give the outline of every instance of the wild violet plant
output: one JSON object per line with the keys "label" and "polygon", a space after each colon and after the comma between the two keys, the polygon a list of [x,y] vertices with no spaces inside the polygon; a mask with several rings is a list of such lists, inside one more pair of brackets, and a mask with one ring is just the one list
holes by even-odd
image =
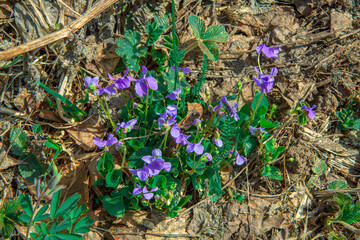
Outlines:
{"label": "wild violet plant", "polygon": [[[265,95],[272,90],[278,70],[275,66],[267,75],[261,68],[261,55],[270,58],[278,58],[280,47],[268,47],[264,44],[257,47],[258,65],[255,69],[257,76],[254,81],[261,91],[256,93],[251,105],[238,106],[242,85],[239,80],[237,94],[222,97],[216,102],[211,102],[209,91],[205,88],[206,101],[200,97],[206,78],[209,62],[219,60],[219,49],[216,42],[225,42],[229,37],[223,25],[206,26],[201,18],[193,15],[189,16],[189,23],[196,40],[194,44],[185,49],[179,50],[179,40],[175,32],[175,12],[173,7],[172,18],[173,30],[170,36],[163,36],[163,46],[169,49],[168,55],[155,49],[155,44],[160,38],[165,29],[169,27],[166,17],[155,17],[154,21],[145,26],[149,37],[143,46],[140,42],[140,33],[132,30],[125,30],[124,38],[118,39],[116,52],[123,58],[122,62],[127,68],[122,77],[115,79],[108,73],[111,85],[100,87],[98,78],[84,78],[84,85],[89,93],[95,94],[111,128],[110,133],[102,140],[94,137],[93,141],[103,152],[97,164],[97,170],[104,177],[93,183],[113,189],[110,194],[100,197],[105,209],[112,215],[123,218],[125,211],[153,208],[165,211],[170,217],[175,217],[180,209],[194,197],[195,201],[208,197],[215,202],[226,192],[220,177],[220,171],[230,164],[241,168],[250,161],[249,156],[258,148],[262,166],[261,176],[279,180],[283,178],[281,172],[276,166],[276,160],[286,148],[277,144],[272,132],[296,119],[302,124],[306,123],[307,117],[313,119],[315,106],[311,107],[306,103],[299,103],[293,111],[295,118],[281,125],[273,119],[277,105],[270,106]],[[197,82],[192,86],[185,80],[191,69],[179,67],[185,54],[198,46],[203,53],[203,65]],[[118,120],[111,119],[107,102],[101,97],[105,94],[122,94],[126,102]],[[115,167],[114,158],[109,149],[114,146],[119,153],[121,160],[117,162]],[[229,199],[244,200],[243,196],[233,191]],[[143,65],[147,57],[156,65],[150,69]],[[201,114],[190,108],[191,104],[200,108]],[[201,112],[206,112],[208,117],[203,117]]]}

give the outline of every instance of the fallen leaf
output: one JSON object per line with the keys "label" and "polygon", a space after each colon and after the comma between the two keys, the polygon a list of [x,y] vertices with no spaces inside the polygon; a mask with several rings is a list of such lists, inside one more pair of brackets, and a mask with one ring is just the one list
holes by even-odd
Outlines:
{"label": "fallen leaf", "polygon": [[104,136],[105,130],[105,129],[101,123],[101,119],[99,115],[93,115],[87,119],[82,123],[66,130],[69,134],[71,138],[75,140],[76,144],[78,145],[86,151],[90,151],[95,149],[96,147],[94,143],[93,142],[93,137],[101,138]]}
{"label": "fallen leaf", "polygon": [[0,160],[1,158],[0,166],[0,170],[3,170],[11,167],[16,166],[20,164],[26,164],[25,162],[18,160],[12,157],[7,155],[6,152],[7,152],[5,148],[4,147],[2,142],[0,142]]}
{"label": "fallen leaf", "polygon": [[6,19],[10,17],[13,11],[13,8],[9,0],[0,0],[0,18],[2,19]]}
{"label": "fallen leaf", "polygon": [[178,126],[183,129],[187,130],[188,129],[192,126],[194,125],[194,120],[196,119],[200,119],[203,114],[203,108],[201,104],[199,103],[187,103],[188,107],[188,111],[186,117],[180,122]]}

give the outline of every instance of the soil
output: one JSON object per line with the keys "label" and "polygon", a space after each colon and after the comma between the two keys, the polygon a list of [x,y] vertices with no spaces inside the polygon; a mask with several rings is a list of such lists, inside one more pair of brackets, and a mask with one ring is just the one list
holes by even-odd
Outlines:
{"label": "soil", "polygon": [[[190,44],[192,34],[187,20],[189,15],[194,14],[203,18],[207,25],[223,24],[229,34],[229,40],[220,45],[220,61],[210,63],[206,84],[214,101],[225,95],[236,93],[238,80],[244,83],[239,104],[250,103],[258,89],[254,82],[256,59],[255,47],[265,42],[268,46],[280,46],[279,59],[263,62],[261,67],[267,71],[276,66],[279,70],[273,90],[267,95],[270,102],[278,105],[277,118],[280,122],[285,122],[291,111],[300,100],[316,106],[316,118],[303,126],[293,122],[276,135],[279,144],[288,148],[275,164],[283,173],[284,181],[273,180],[261,177],[259,173],[262,163],[256,153],[249,157],[249,163],[245,166],[229,169],[222,177],[230,179],[242,170],[240,176],[229,186],[245,196],[244,202],[237,202],[222,198],[216,203],[204,200],[181,212],[178,217],[170,219],[160,212],[129,214],[123,219],[116,219],[108,215],[94,200],[105,191],[91,185],[99,177],[96,173],[96,159],[100,156],[91,140],[92,136],[103,137],[107,128],[97,116],[92,106],[97,100],[90,97],[90,103],[84,107],[91,117],[80,125],[70,128],[68,119],[50,108],[46,100],[48,96],[35,82],[40,81],[74,102],[83,98],[83,78],[79,71],[107,79],[107,72],[113,72],[120,59],[114,51],[116,38],[123,36],[125,25],[133,27],[143,35],[147,32],[142,26],[156,15],[163,15],[171,11],[171,1],[151,1],[128,0],[117,2],[71,36],[27,53],[18,62],[0,69],[0,89],[1,93],[0,118],[0,174],[1,203],[6,202],[21,192],[35,193],[32,183],[22,180],[17,169],[22,162],[6,151],[10,148],[9,130],[18,126],[29,133],[31,151],[46,162],[50,153],[42,149],[43,140],[31,134],[30,125],[41,123],[45,135],[61,143],[64,150],[58,159],[64,175],[60,184],[67,186],[67,196],[77,192],[81,193],[81,202],[90,207],[89,216],[95,220],[94,228],[86,235],[86,239],[163,239],[167,238],[184,239],[328,239],[330,232],[324,225],[325,219],[337,214],[325,190],[329,182],[340,179],[347,181],[351,188],[358,188],[360,168],[358,162],[360,158],[359,149],[360,131],[340,131],[336,126],[338,121],[334,114],[346,105],[350,99],[358,99],[360,87],[360,0],[209,0],[205,1],[185,0],[176,0],[177,21],[176,26],[182,49]],[[42,37],[54,31],[57,27],[66,26],[91,8],[93,1],[77,0],[52,1],[48,0],[15,1],[5,0],[0,2],[0,52]],[[196,82],[202,63],[202,52],[195,48],[185,58],[181,66],[191,68],[189,83]],[[116,118],[124,105],[123,97],[115,96],[109,99],[112,118]],[[358,239],[359,235],[340,225],[336,225],[336,230],[350,239]],[[326,170],[320,174],[314,173],[314,167],[320,160],[326,163]],[[0,61],[0,67],[12,62],[15,58]],[[20,227],[16,230],[20,237],[22,231]]]}

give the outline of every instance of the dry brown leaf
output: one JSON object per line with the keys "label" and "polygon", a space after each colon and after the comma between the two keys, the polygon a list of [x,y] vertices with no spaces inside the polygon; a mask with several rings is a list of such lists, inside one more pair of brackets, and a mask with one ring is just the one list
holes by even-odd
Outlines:
{"label": "dry brown leaf", "polygon": [[11,157],[6,154],[6,149],[4,147],[2,142],[0,142],[0,160],[1,158],[0,166],[0,170],[3,170],[13,166],[16,166],[20,164],[26,164],[26,163]]}
{"label": "dry brown leaf", "polygon": [[92,115],[91,117],[86,120],[82,123],[72,128],[66,129],[72,139],[74,139],[77,145],[78,145],[86,151],[90,151],[95,149],[96,147],[94,143],[93,142],[93,137],[101,138],[104,136],[105,130],[105,129],[101,123],[101,119],[99,115]]}
{"label": "dry brown leaf", "polygon": [[194,121],[195,119],[199,119],[202,117],[203,113],[203,108],[201,104],[199,103],[187,103],[188,107],[188,111],[186,117],[179,123],[179,127],[186,130],[190,128],[190,127],[194,125]]}
{"label": "dry brown leaf", "polygon": [[9,0],[0,0],[0,18],[2,19],[6,19],[10,17],[12,12],[13,12],[13,8]]}

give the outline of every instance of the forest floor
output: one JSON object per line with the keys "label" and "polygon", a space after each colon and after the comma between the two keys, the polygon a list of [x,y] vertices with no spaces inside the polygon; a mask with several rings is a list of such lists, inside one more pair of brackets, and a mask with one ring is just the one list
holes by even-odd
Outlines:
{"label": "forest floor", "polygon": [[[259,176],[260,167],[251,161],[245,166],[228,170],[227,175],[234,176],[243,171],[231,186],[246,197],[243,203],[220,198],[217,204],[207,200],[196,203],[172,219],[156,211],[126,215],[122,220],[108,215],[96,200],[102,190],[91,184],[96,176],[96,162],[100,155],[92,141],[94,132],[100,136],[105,135],[106,129],[99,119],[90,119],[83,124],[75,127],[64,122],[58,111],[50,108],[46,100],[48,96],[35,82],[39,81],[73,101],[84,98],[82,71],[88,75],[107,78],[107,72],[113,72],[120,59],[114,51],[116,39],[123,35],[125,23],[134,26],[142,35],[146,36],[145,23],[152,20],[154,16],[171,13],[171,1],[124,1],[116,2],[71,36],[26,53],[19,58],[15,57],[0,61],[0,174],[1,205],[21,193],[35,194],[34,184],[23,179],[18,168],[25,164],[9,151],[11,144],[9,133],[16,126],[27,133],[29,150],[44,162],[49,162],[54,154],[54,150],[44,149],[43,144],[48,137],[61,144],[64,151],[57,157],[57,163],[62,172],[60,184],[65,186],[67,197],[78,192],[81,196],[80,202],[90,208],[88,215],[95,220],[94,226],[85,239],[190,239],[329,239],[337,233],[349,239],[359,239],[360,225],[326,224],[326,220],[337,216],[340,212],[332,196],[341,191],[353,194],[356,204],[359,198],[360,154],[360,130],[342,130],[338,128],[339,119],[335,116],[336,112],[360,105],[360,0],[206,0],[176,0],[176,30],[180,40],[180,48],[186,48],[191,41],[192,34],[187,19],[192,14],[202,17],[208,25],[223,24],[229,35],[228,41],[220,45],[220,61],[210,63],[206,85],[210,90],[212,99],[216,100],[223,96],[237,92],[237,84],[239,80],[243,83],[240,105],[249,103],[258,89],[252,79],[255,75],[254,68],[257,64],[255,47],[263,43],[281,47],[278,59],[264,62],[262,68],[269,69],[276,66],[279,70],[273,90],[267,95],[270,102],[278,105],[277,121],[285,122],[290,112],[300,100],[317,106],[315,119],[302,126],[293,122],[277,135],[278,143],[287,149],[275,164],[283,174],[284,180],[273,180]],[[90,9],[97,2],[81,0],[64,0],[60,1],[36,0],[21,1],[1,0],[0,5],[0,52],[45,36],[55,30],[55,26],[66,26]],[[198,48],[186,55],[181,66],[193,69],[188,80],[194,84],[200,71],[202,54]],[[329,184],[342,182],[346,185],[345,189],[329,190]],[[43,136],[34,134],[31,125],[41,124]],[[114,98],[110,107],[113,113],[119,113],[118,104]],[[21,227],[16,227],[18,236],[22,235]],[[355,108],[354,118],[360,118]],[[85,111],[92,110],[90,105]]]}

